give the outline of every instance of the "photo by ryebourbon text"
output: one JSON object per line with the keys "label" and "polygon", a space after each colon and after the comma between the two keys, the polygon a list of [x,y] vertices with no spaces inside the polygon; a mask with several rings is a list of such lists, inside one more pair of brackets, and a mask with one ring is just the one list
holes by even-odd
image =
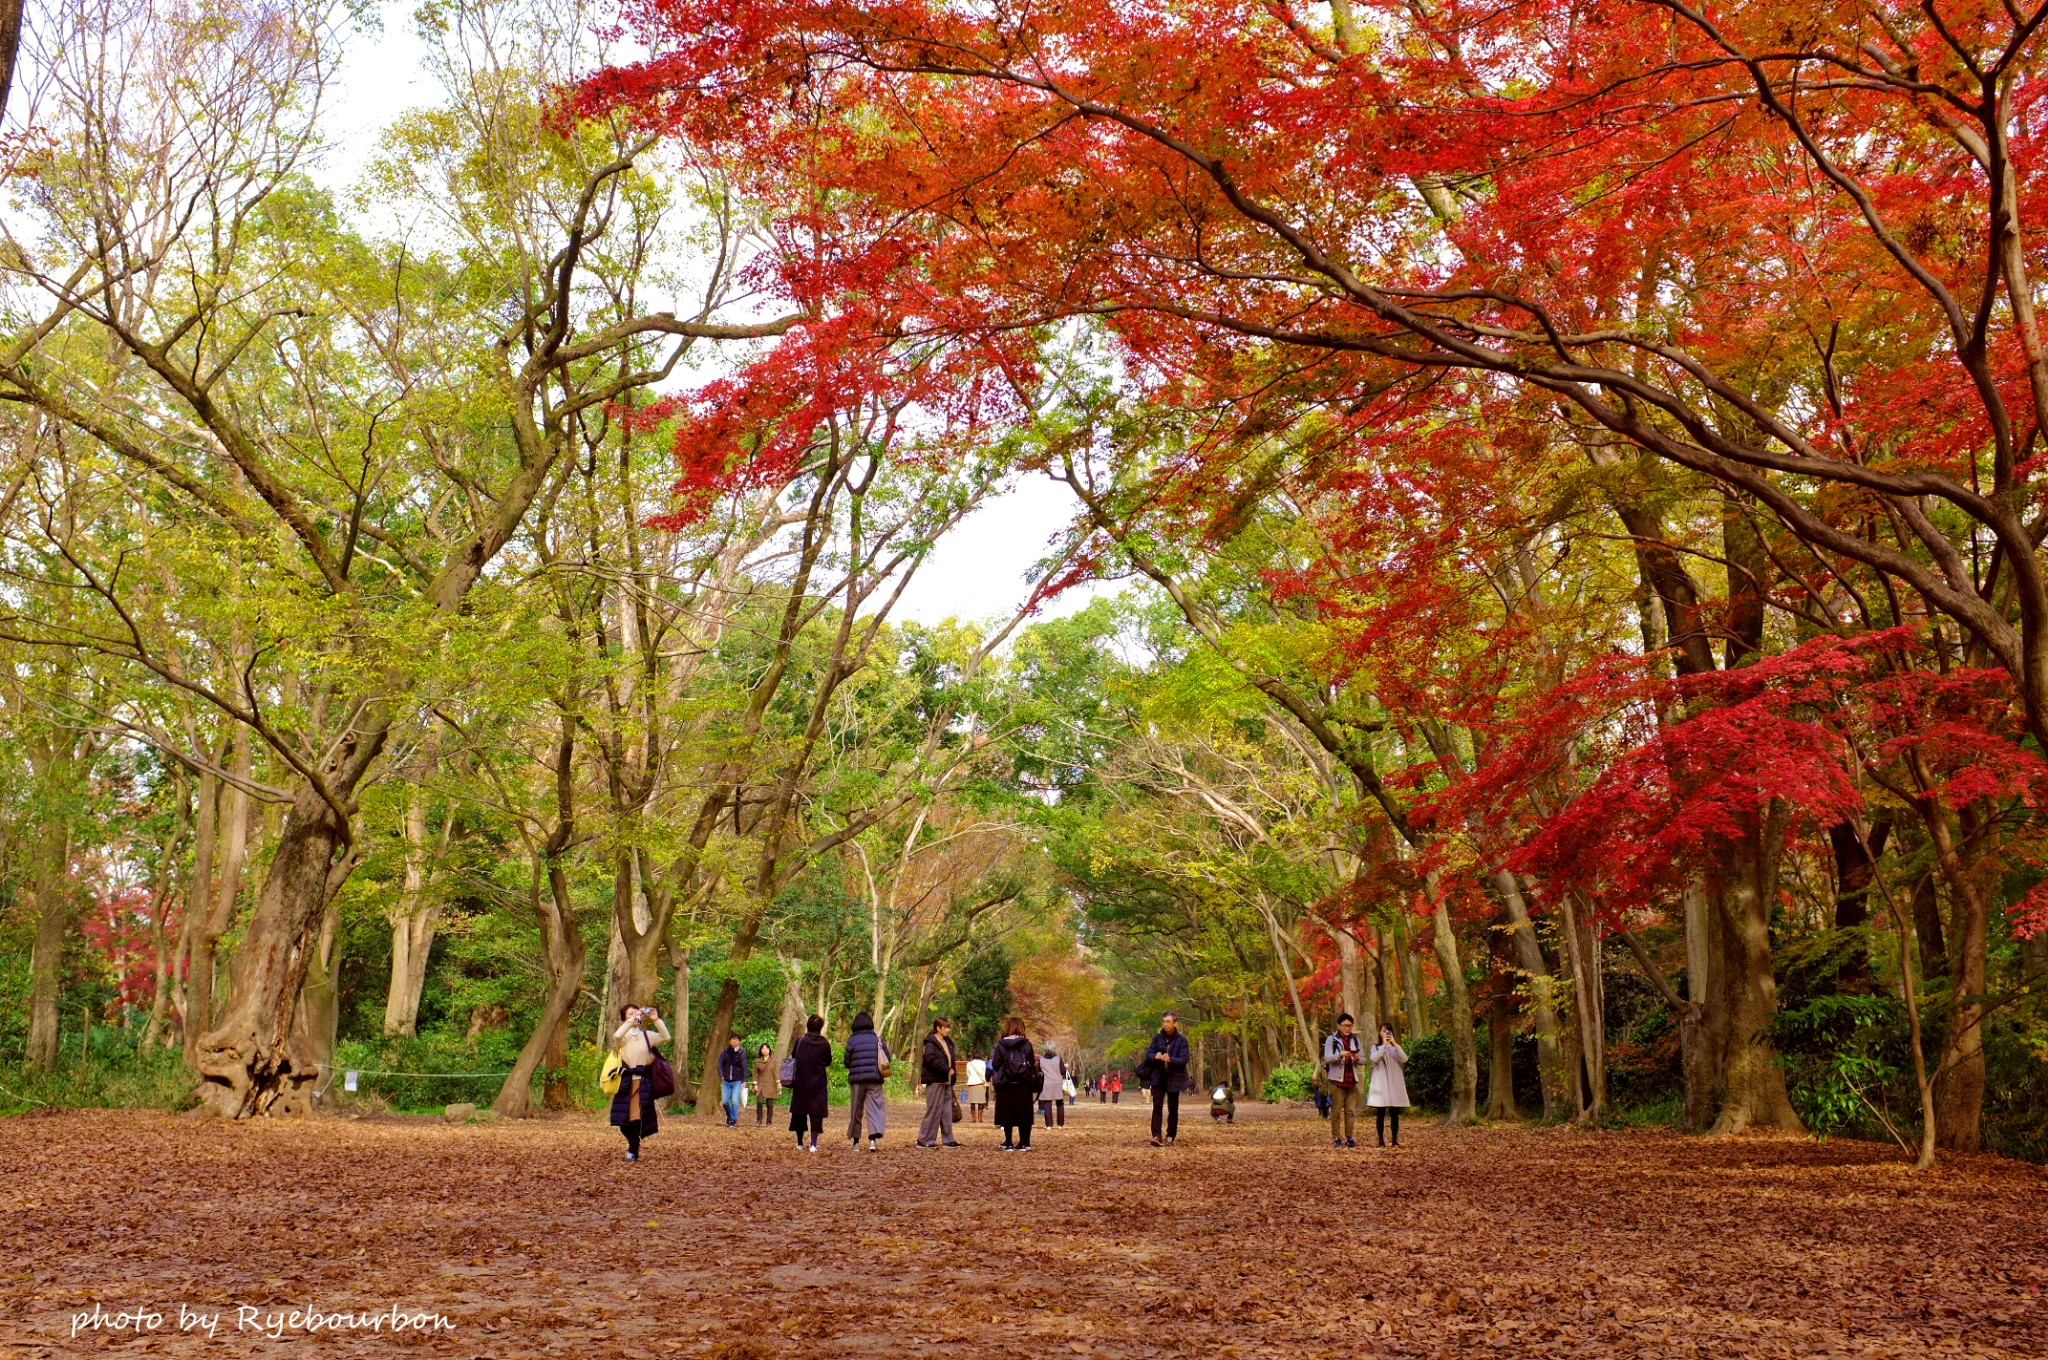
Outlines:
{"label": "photo by ryebourbon text", "polygon": [[71,1313],[70,1335],[74,1338],[95,1333],[124,1334],[175,1333],[219,1339],[234,1337],[282,1339],[293,1336],[335,1333],[426,1334],[455,1331],[454,1323],[439,1313],[393,1305],[370,1311],[245,1305],[208,1309],[179,1303],[174,1311],[166,1307],[140,1307],[110,1311],[96,1301],[90,1310]]}

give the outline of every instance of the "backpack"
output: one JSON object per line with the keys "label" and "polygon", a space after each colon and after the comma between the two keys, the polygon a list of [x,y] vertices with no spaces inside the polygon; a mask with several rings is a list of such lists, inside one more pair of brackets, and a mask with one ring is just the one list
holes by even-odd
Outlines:
{"label": "backpack", "polygon": [[999,1084],[1013,1084],[1027,1082],[1035,1075],[1039,1075],[1037,1062],[1034,1057],[1028,1057],[1028,1048],[1023,1045],[1005,1045],[1000,1047],[1002,1070],[999,1076]]}
{"label": "backpack", "polygon": [[614,1051],[608,1054],[601,1068],[598,1085],[601,1092],[607,1095],[616,1095],[621,1084],[623,1061],[618,1052]]}

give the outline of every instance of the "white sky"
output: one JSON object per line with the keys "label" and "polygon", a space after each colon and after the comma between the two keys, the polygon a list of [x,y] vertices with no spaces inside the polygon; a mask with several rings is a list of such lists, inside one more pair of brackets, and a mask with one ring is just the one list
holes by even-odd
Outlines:
{"label": "white sky", "polygon": [[[952,617],[981,620],[1009,617],[1029,593],[1024,573],[1048,552],[1051,542],[1078,508],[1066,487],[1041,476],[1027,479],[965,520],[952,534],[940,540],[899,603],[894,617],[930,624]],[[345,190],[364,169],[384,128],[403,110],[433,101],[438,91],[420,69],[421,47],[412,23],[413,0],[386,0],[380,5],[385,31],[373,41],[365,34],[343,62],[333,97],[323,119],[332,139],[315,177],[334,191]],[[1083,587],[1073,590],[1041,611],[1041,618],[1070,614],[1112,587]]]}

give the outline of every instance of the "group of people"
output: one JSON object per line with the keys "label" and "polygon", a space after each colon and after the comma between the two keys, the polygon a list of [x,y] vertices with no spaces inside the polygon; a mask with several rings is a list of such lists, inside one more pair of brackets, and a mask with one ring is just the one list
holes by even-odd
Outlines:
{"label": "group of people", "polygon": [[1340,1014],[1335,1033],[1326,1037],[1323,1045],[1318,1100],[1330,1119],[1333,1148],[1355,1148],[1354,1122],[1361,1077],[1366,1077],[1365,1104],[1374,1111],[1379,1146],[1388,1146],[1388,1126],[1391,1121],[1392,1146],[1399,1147],[1400,1112],[1409,1105],[1403,1069],[1408,1058],[1390,1026],[1383,1024],[1368,1054],[1363,1048],[1350,1013]]}
{"label": "group of people", "polygon": [[[957,1148],[956,1126],[965,1119],[978,1122],[991,1090],[1003,1151],[1030,1151],[1033,1126],[1063,1127],[1072,1084],[1056,1051],[1033,1046],[1019,1017],[1009,1016],[988,1056],[960,1063],[949,1018],[939,1017],[923,1040],[916,1083],[925,1103],[915,1145],[921,1148]],[[717,1063],[727,1126],[737,1126],[751,1080],[757,1125],[767,1125],[785,1087],[789,1095],[789,1127],[799,1148],[815,1154],[828,1112],[829,1073],[834,1056],[822,1016],[811,1015],[789,1057],[778,1062],[765,1042],[750,1059],[738,1037],[731,1038]],[[1402,1070],[1408,1058],[1386,1025],[1368,1052],[1346,1013],[1323,1044],[1317,1095],[1330,1120],[1333,1148],[1355,1148],[1355,1115],[1361,1083],[1384,1147],[1390,1121],[1393,1146],[1399,1147],[1400,1111],[1409,1104]],[[611,1121],[626,1136],[628,1161],[638,1161],[641,1140],[657,1131],[658,1118],[649,1080],[669,1032],[654,1007],[626,1007],[614,1036],[620,1082],[612,1100]],[[886,1129],[885,1085],[895,1060],[866,1010],[856,1014],[842,1056],[849,1084],[847,1139],[855,1150],[877,1151]],[[1134,1072],[1140,1087],[1151,1092],[1151,1145],[1172,1147],[1177,1142],[1181,1095],[1191,1089],[1189,1044],[1174,1013],[1167,1012]],[[1122,1087],[1119,1075],[1090,1085],[1114,1102]],[[1212,1116],[1234,1118],[1235,1102],[1212,1099]],[[964,1066],[967,1101],[956,1089]]]}

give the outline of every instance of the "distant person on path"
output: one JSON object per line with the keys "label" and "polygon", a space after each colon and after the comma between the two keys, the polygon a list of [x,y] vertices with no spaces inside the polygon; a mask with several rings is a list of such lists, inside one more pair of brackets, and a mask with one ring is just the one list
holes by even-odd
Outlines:
{"label": "distant person on path", "polygon": [[1042,1067],[1044,1083],[1038,1100],[1040,1120],[1046,1128],[1064,1127],[1066,1099],[1065,1094],[1065,1074],[1060,1058],[1049,1044],[1042,1052]]}
{"label": "distant person on path", "polygon": [[966,1065],[966,1078],[964,1099],[970,1122],[982,1122],[986,1109],[988,1094],[986,1060],[977,1057],[969,1059]]}
{"label": "distant person on path", "polygon": [[1114,1105],[1120,1103],[1120,1094],[1123,1086],[1120,1073],[1110,1077],[1109,1090],[1109,1102]]}
{"label": "distant person on path", "polygon": [[806,1124],[809,1132],[808,1151],[815,1153],[828,1108],[828,1070],[832,1060],[832,1047],[823,1035],[824,1021],[821,1016],[811,1014],[806,1023],[806,1032],[793,1049],[793,1072],[789,1087],[791,1095],[791,1130],[795,1133],[798,1147],[804,1149]]}
{"label": "distant person on path", "polygon": [[1042,1075],[1039,1059],[1025,1033],[1021,1019],[1011,1015],[1004,1020],[1003,1035],[992,1050],[987,1066],[995,1091],[995,1123],[1003,1129],[1002,1151],[1029,1151],[1034,1105]]}
{"label": "distant person on path", "polygon": [[721,1104],[725,1110],[727,1127],[736,1127],[748,1076],[748,1064],[741,1037],[734,1035],[729,1037],[728,1045],[720,1054],[717,1067],[721,1083]]}
{"label": "distant person on path", "polygon": [[1334,1147],[1355,1148],[1354,1129],[1355,1109],[1361,1070],[1365,1065],[1365,1057],[1359,1037],[1354,1032],[1354,1018],[1348,1013],[1339,1015],[1336,1033],[1326,1036],[1322,1055],[1325,1090],[1330,1103],[1328,1113]]}
{"label": "distant person on path", "polygon": [[658,1133],[658,1116],[653,1099],[645,1093],[655,1046],[668,1041],[669,1033],[653,1007],[621,1006],[621,1023],[613,1035],[622,1065],[620,1086],[612,1101],[609,1122],[620,1128],[627,1142],[627,1161],[638,1162],[641,1139]]}
{"label": "distant person on path", "polygon": [[1210,1111],[1213,1121],[1220,1120],[1234,1125],[1235,1100],[1228,1085],[1220,1085],[1212,1091]]}
{"label": "distant person on path", "polygon": [[1370,1051],[1371,1070],[1368,1103],[1375,1111],[1375,1121],[1381,1147],[1387,1145],[1386,1128],[1390,1114],[1392,1124],[1392,1146],[1399,1147],[1400,1112],[1409,1105],[1403,1069],[1407,1056],[1398,1043],[1391,1025],[1382,1024],[1380,1031],[1380,1040]]}
{"label": "distant person on path", "polygon": [[755,1106],[758,1127],[772,1123],[772,1114],[780,1089],[778,1066],[770,1045],[764,1042],[760,1045],[753,1067]]}
{"label": "distant person on path", "polygon": [[890,1066],[891,1055],[875,1030],[871,1014],[865,1010],[855,1014],[845,1049],[844,1059],[850,1086],[849,1120],[847,1134],[850,1143],[857,1150],[861,1149],[864,1123],[867,1140],[866,1151],[876,1151],[885,1131],[884,1081]]}
{"label": "distant person on path", "polygon": [[950,1039],[951,1021],[945,1017],[938,1017],[924,1040],[921,1053],[919,1078],[924,1086],[926,1108],[919,1130],[917,1146],[923,1148],[958,1147],[954,1132],[955,1104],[955,1049]]}
{"label": "distant person on path", "polygon": [[[1146,1057],[1137,1070],[1140,1083],[1152,1091],[1152,1146],[1174,1145],[1177,1138],[1179,1096],[1188,1089],[1187,1067],[1191,1055],[1186,1035],[1179,1031],[1175,1013],[1167,1012],[1162,1019],[1161,1028],[1146,1047]],[[1162,1141],[1162,1115],[1164,1119]]]}

